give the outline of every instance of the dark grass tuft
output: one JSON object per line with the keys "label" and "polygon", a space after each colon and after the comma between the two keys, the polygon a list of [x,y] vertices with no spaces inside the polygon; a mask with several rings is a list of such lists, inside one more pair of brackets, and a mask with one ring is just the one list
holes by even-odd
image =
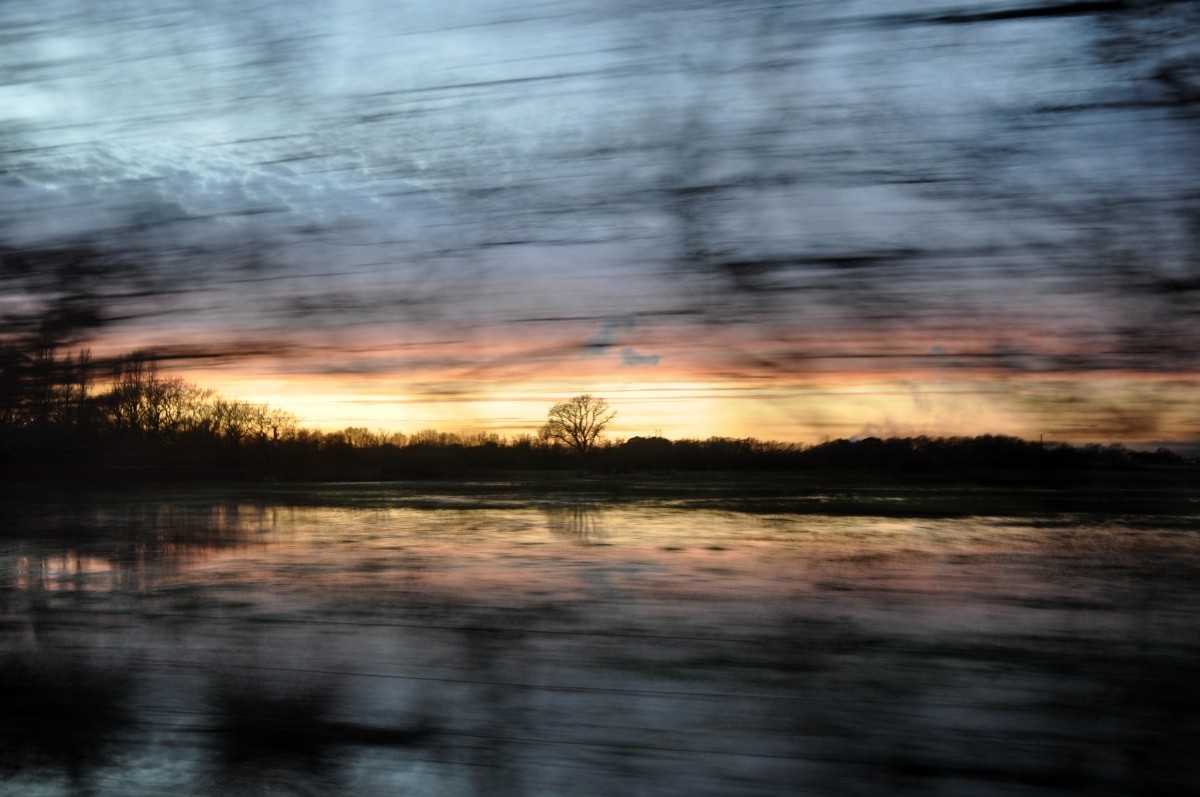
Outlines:
{"label": "dark grass tuft", "polygon": [[292,678],[272,680],[240,674],[223,673],[212,683],[208,696],[209,707],[213,715],[216,751],[221,759],[233,763],[267,759],[319,766],[328,759],[336,740],[330,733],[334,714],[342,698],[337,683],[299,680]]}
{"label": "dark grass tuft", "polygon": [[82,777],[93,768],[108,764],[136,726],[130,702],[137,680],[129,670],[98,666],[80,655],[58,652],[10,653],[0,654],[0,773],[9,774],[39,768],[59,769],[74,778]]}
{"label": "dark grass tuft", "polygon": [[425,725],[409,728],[378,728],[342,719],[346,705],[344,691],[340,682],[333,676],[297,677],[287,672],[274,677],[224,671],[211,682],[207,700],[212,716],[215,753],[225,764],[240,765],[255,762],[296,765],[309,770],[321,770],[334,763],[345,745],[358,745],[406,747],[422,743],[432,733]]}

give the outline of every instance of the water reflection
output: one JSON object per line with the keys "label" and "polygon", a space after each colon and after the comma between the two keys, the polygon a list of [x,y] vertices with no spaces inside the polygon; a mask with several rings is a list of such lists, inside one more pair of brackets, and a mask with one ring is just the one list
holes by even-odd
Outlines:
{"label": "water reflection", "polygon": [[280,507],[233,504],[195,505],[127,505],[72,508],[66,511],[37,511],[10,526],[0,539],[0,587],[22,591],[67,592],[119,592],[147,590],[223,552],[243,551],[262,546],[281,526]]}
{"label": "water reflection", "polygon": [[136,755],[74,764],[69,756],[9,766],[15,777],[70,781],[73,773],[105,765],[117,786],[95,778],[94,794],[121,795],[120,777],[162,793],[163,760],[178,760],[187,793],[578,795],[964,793],[995,796],[1043,789],[1086,795],[1106,783],[1119,793],[1185,793],[1200,777],[1183,741],[1199,733],[1200,539],[1179,524],[1146,518],[897,518],[741,513],[591,501],[499,508],[393,505],[294,506],[194,500],[32,512],[27,527],[5,532],[1,603],[7,648],[46,657],[87,633],[86,665],[104,673],[119,657],[138,659],[140,678],[111,699],[138,723],[155,722],[156,739],[133,737]]}
{"label": "water reflection", "polygon": [[598,506],[590,504],[550,505],[542,509],[549,529],[556,537],[584,545],[596,544],[603,539],[602,512]]}

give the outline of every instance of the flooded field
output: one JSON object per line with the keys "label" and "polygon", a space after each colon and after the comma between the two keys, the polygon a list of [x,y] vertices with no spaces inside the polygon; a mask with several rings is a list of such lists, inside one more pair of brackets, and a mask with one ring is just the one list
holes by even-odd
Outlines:
{"label": "flooded field", "polygon": [[[1020,499],[1011,513],[971,512],[965,499],[915,499],[903,490],[853,491],[753,507],[697,493],[685,499],[458,484],[345,485],[248,490],[169,490],[30,498],[4,509],[0,552],[0,795],[604,795],[1183,794],[1200,786],[1194,740],[1200,737],[1200,503],[1174,495],[1166,512],[1033,511]],[[1153,511],[1156,496],[1147,491],[1138,506]]]}

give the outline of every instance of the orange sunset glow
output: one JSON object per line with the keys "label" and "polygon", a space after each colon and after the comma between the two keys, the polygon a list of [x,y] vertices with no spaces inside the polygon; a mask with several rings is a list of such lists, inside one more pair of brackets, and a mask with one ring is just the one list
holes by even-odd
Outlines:
{"label": "orange sunset glow", "polygon": [[[804,442],[852,436],[890,436],[1003,434],[1035,439],[1040,435],[1063,442],[1107,441],[1148,444],[1172,429],[1192,432],[1198,424],[1192,408],[1198,385],[1193,381],[1105,377],[1075,382],[1055,380],[925,382],[859,379],[820,384],[800,383],[729,384],[664,378],[630,383],[615,380],[567,378],[461,386],[455,396],[436,399],[407,393],[396,377],[355,378],[321,377],[282,379],[245,372],[202,381],[225,394],[289,409],[306,425],[331,432],[351,425],[409,433],[428,428],[457,432],[488,431],[510,436],[536,433],[550,404],[578,391],[606,397],[619,413],[609,432],[617,438],[658,435],[673,438],[703,438],[713,435]],[[1075,405],[1069,415],[1055,408],[1065,401]],[[1101,397],[1090,401],[1067,398],[1081,394]],[[1153,419],[1139,421],[1150,410]]]}

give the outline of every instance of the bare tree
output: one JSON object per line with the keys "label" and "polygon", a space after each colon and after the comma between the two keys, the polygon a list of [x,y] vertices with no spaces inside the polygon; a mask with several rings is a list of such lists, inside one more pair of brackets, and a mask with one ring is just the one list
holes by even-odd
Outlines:
{"label": "bare tree", "polygon": [[592,447],[603,431],[616,415],[603,399],[584,394],[554,405],[549,411],[548,422],[540,431],[543,438],[563,443],[582,453]]}
{"label": "bare tree", "polygon": [[339,433],[346,443],[352,447],[357,448],[368,448],[379,445],[381,437],[364,427],[347,427]]}

